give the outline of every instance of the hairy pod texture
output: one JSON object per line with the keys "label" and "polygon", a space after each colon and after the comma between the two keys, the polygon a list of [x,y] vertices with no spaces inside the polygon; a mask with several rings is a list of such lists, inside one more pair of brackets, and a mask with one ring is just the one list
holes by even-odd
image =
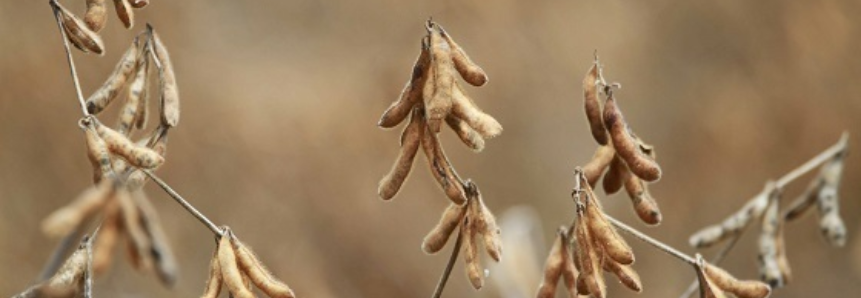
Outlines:
{"label": "hairy pod texture", "polygon": [[634,255],[632,250],[607,219],[591,189],[586,185],[585,208],[586,224],[590,231],[589,236],[600,248],[606,256],[623,265],[628,265],[634,263]]}
{"label": "hairy pod texture", "polygon": [[254,295],[251,290],[244,281],[243,275],[237,263],[236,253],[230,241],[232,233],[228,227],[224,227],[224,233],[219,240],[218,249],[218,259],[221,270],[224,283],[227,287],[232,296],[239,298],[252,298]]}
{"label": "hairy pod texture", "polygon": [[422,249],[425,253],[432,254],[436,253],[442,249],[445,245],[453,232],[458,226],[462,224],[466,211],[466,206],[450,203],[449,205],[443,213],[442,216],[437,224],[427,235],[424,239],[422,245]]}
{"label": "hairy pod texture", "polygon": [[110,128],[95,121],[96,130],[101,138],[105,141],[110,151],[115,154],[121,157],[127,162],[136,167],[147,169],[154,169],[161,165],[164,161],[163,157],[151,149],[137,144],[124,135]]}
{"label": "hairy pod texture", "polygon": [[117,15],[120,20],[123,24],[126,29],[131,29],[134,24],[134,13],[131,5],[128,0],[114,0],[114,4]]}
{"label": "hairy pod texture", "polygon": [[141,55],[143,41],[136,37],[133,42],[123,55],[116,65],[112,73],[99,89],[98,89],[87,99],[86,104],[88,112],[94,114],[98,114],[114,100],[119,92],[126,84],[135,72],[138,65],[138,60]]}
{"label": "hairy pod texture", "polygon": [[80,19],[56,1],[50,1],[51,4],[60,16],[62,26],[67,36],[67,39],[78,49],[86,53],[93,53],[99,55],[104,55],[104,44],[101,38],[97,33],[90,29],[84,21]]}
{"label": "hairy pod texture", "polygon": [[423,89],[428,78],[428,69],[430,65],[429,38],[424,36],[421,44],[420,53],[414,64],[412,74],[410,78],[396,101],[392,103],[382,115],[377,125],[384,128],[391,128],[401,123],[411,112],[416,105],[422,102]]}
{"label": "hairy pod texture", "polygon": [[410,122],[404,129],[401,135],[401,148],[397,159],[390,172],[383,177],[379,184],[378,194],[382,200],[391,200],[399,191],[404,182],[408,177],[411,171],[414,160],[419,148],[425,132],[425,128],[420,110],[416,108],[410,118]]}
{"label": "hairy pod texture", "polygon": [[660,223],[662,219],[662,216],[657,203],[651,195],[649,191],[646,183],[634,175],[628,175],[624,185],[627,193],[632,202],[635,212],[642,221],[650,225],[656,225]]}
{"label": "hairy pod texture", "polygon": [[157,61],[156,65],[158,69],[159,81],[159,87],[161,94],[160,102],[161,110],[161,119],[162,125],[169,127],[175,127],[178,123],[180,119],[180,102],[176,78],[172,63],[167,49],[159,36],[152,27],[148,25],[148,30],[151,36],[151,40],[150,44],[155,57]]}
{"label": "hairy pod texture", "polygon": [[545,262],[543,279],[536,295],[537,298],[550,298],[555,297],[556,288],[560,279],[564,282],[570,298],[577,298],[577,278],[578,272],[575,266],[570,247],[571,239],[568,233],[569,228],[562,226],[557,231],[557,236],[552,248]]}
{"label": "hairy pod texture", "polygon": [[587,73],[585,78],[583,79],[582,86],[584,94],[584,108],[590,128],[593,137],[599,145],[607,145],[609,141],[606,128],[602,119],[602,109],[601,104],[598,98],[599,88],[599,82],[601,82],[601,68],[597,58]]}
{"label": "hairy pod texture", "polygon": [[107,9],[106,0],[87,0],[86,3],[87,8],[85,14],[84,21],[89,29],[94,32],[98,32],[105,26],[107,18]]}
{"label": "hairy pod texture", "polygon": [[255,286],[272,298],[291,298],[295,297],[293,291],[285,284],[273,276],[257,258],[248,246],[245,246],[235,235],[231,234],[230,241],[234,249],[239,267],[248,277]]}
{"label": "hairy pod texture", "polygon": [[453,39],[449,33],[445,31],[441,25],[437,25],[442,36],[450,47],[451,51],[451,58],[454,64],[455,69],[457,70],[464,80],[474,86],[482,86],[487,83],[488,79],[487,75],[483,70],[483,69],[473,62],[465,52]]}
{"label": "hairy pod texture", "polygon": [[739,298],[762,298],[767,297],[771,294],[771,289],[767,284],[757,281],[750,280],[740,281],[727,272],[720,268],[707,263],[705,263],[704,272],[710,281],[721,290],[731,293]]}
{"label": "hairy pod texture", "polygon": [[609,133],[613,146],[616,151],[618,156],[622,158],[632,173],[644,180],[650,182],[657,181],[661,176],[661,169],[655,160],[651,157],[643,153],[632,134],[628,125],[621,111],[616,103],[616,99],[612,91],[608,91],[609,94],[604,106],[603,117],[604,123]]}

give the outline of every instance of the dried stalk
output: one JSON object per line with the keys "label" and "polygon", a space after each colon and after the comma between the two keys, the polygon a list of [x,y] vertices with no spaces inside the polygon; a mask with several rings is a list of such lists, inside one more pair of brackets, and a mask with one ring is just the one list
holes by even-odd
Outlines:
{"label": "dried stalk", "polygon": [[148,170],[140,169],[144,173],[163,189],[163,190],[186,210],[195,217],[211,231],[217,236],[224,236],[224,231],[220,228],[175,191],[165,182]]}
{"label": "dried stalk", "polygon": [[57,0],[50,0],[49,3],[52,9],[60,31],[70,70],[76,92],[76,94],[84,116],[90,115],[86,108],[86,104],[82,92],[74,61],[72,56],[66,31],[61,19],[60,12],[58,5]]}
{"label": "dried stalk", "polygon": [[449,277],[452,271],[458,257],[462,242],[462,234],[459,230],[451,255],[447,264],[439,280],[432,296],[432,298],[437,298],[441,297],[443,291],[447,283]]}

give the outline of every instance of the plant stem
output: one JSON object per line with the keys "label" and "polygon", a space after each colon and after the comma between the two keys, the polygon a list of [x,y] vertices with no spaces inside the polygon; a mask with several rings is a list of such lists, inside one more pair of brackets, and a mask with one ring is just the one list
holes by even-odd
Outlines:
{"label": "plant stem", "polygon": [[620,229],[646,243],[672,256],[693,266],[696,266],[696,261],[693,257],[689,256],[682,252],[639,231],[608,215],[606,217],[616,228]]}
{"label": "plant stem", "polygon": [[224,236],[224,231],[216,225],[174,190],[166,183],[148,170],[139,169],[144,173],[163,189],[171,197],[192,215],[196,218],[217,236]]}
{"label": "plant stem", "polygon": [[[774,183],[774,189],[782,189],[802,176],[815,169],[836,156],[842,153],[846,150],[848,142],[848,132],[843,132],[838,142],[815,156],[811,159],[782,176]],[[725,259],[728,254],[735,246],[749,226],[751,225],[752,221],[749,221],[739,232],[731,236],[730,240],[712,259],[709,263],[716,266]],[[687,298],[694,294],[698,285],[698,281],[694,280],[679,298]],[[755,199],[763,194],[759,194],[753,198]],[[769,191],[768,189],[763,191]]]}
{"label": "plant stem", "polygon": [[448,279],[455,264],[458,257],[462,242],[462,234],[458,228],[458,234],[449,260],[443,272],[432,296],[432,298],[437,298],[441,297],[443,291],[446,285]]}
{"label": "plant stem", "polygon": [[81,107],[84,116],[88,116],[90,115],[86,107],[85,101],[83,97],[74,61],[72,56],[66,31],[61,19],[60,10],[56,0],[50,0],[49,3],[51,6],[60,31],[70,70],[76,92],[77,98]]}

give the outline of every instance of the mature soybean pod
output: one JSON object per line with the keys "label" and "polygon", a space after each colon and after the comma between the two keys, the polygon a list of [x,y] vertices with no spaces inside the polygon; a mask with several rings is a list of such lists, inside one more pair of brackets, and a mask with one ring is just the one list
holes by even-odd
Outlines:
{"label": "mature soybean pod", "polygon": [[401,149],[395,163],[389,172],[381,180],[378,187],[378,194],[382,200],[390,200],[397,194],[410,173],[425,129],[421,113],[416,109],[410,119],[409,123],[404,129],[401,136]]}
{"label": "mature soybean pod", "polygon": [[566,257],[565,255],[567,252],[563,246],[565,245],[563,238],[564,228],[561,228],[559,232],[548,256],[545,262],[544,269],[543,280],[538,289],[537,298],[551,298],[555,297],[555,291],[559,280],[563,272],[565,265]]}
{"label": "mature soybean pod", "polygon": [[94,275],[100,275],[108,270],[112,262],[115,247],[121,235],[121,230],[122,226],[120,216],[121,216],[118,203],[114,200],[110,200],[104,208],[104,218],[94,243],[93,268]]}
{"label": "mature soybean pod", "polygon": [[234,236],[231,240],[236,257],[240,270],[246,274],[254,285],[272,298],[291,298],[295,297],[293,291],[285,284],[273,276],[263,265],[257,258],[250,248],[246,246]]}
{"label": "mature soybean pod", "polygon": [[428,41],[428,37],[424,37],[422,41],[420,54],[414,64],[411,77],[403,89],[398,99],[389,106],[378,121],[377,125],[384,128],[390,128],[395,126],[402,122],[410,113],[413,108],[422,101],[424,88],[428,75],[428,69],[430,66],[430,57]]}
{"label": "mature soybean pod", "polygon": [[222,274],[223,280],[232,295],[237,298],[251,298],[255,297],[250,288],[245,283],[241,272],[237,263],[237,258],[236,253],[230,240],[234,236],[228,227],[224,227],[224,233],[219,240],[218,251],[218,259]]}
{"label": "mature soybean pod", "polygon": [[116,97],[119,92],[126,84],[131,77],[135,72],[140,51],[140,42],[139,38],[135,38],[134,42],[130,46],[117,63],[113,71],[106,81],[86,100],[86,106],[89,113],[94,114],[98,114],[108,106]]}
{"label": "mature soybean pod", "polygon": [[656,161],[647,155],[639,148],[637,143],[630,133],[629,128],[622,113],[618,108],[613,94],[611,93],[608,97],[605,103],[603,117],[604,123],[610,134],[610,138],[617,153],[625,162],[632,173],[644,180],[650,182],[657,181],[661,176],[661,171],[660,167]]}
{"label": "mature soybean pod", "polygon": [[132,7],[137,8],[143,8],[147,6],[149,4],[150,0],[130,0],[131,2]]}
{"label": "mature soybean pod", "polygon": [[778,263],[778,233],[780,229],[781,221],[778,210],[779,197],[772,197],[771,201],[765,211],[762,217],[761,233],[758,240],[759,253],[757,258],[759,262],[759,270],[762,280],[766,282],[773,288],[783,287],[784,283],[783,276]]}
{"label": "mature soybean pod", "polygon": [[450,203],[449,205],[443,213],[442,216],[437,224],[425,237],[422,244],[422,250],[426,253],[431,254],[435,254],[443,248],[453,232],[463,221],[466,209],[466,206]]}
{"label": "mature soybean pod", "polygon": [[613,194],[619,191],[622,187],[624,183],[628,178],[631,174],[629,170],[625,164],[620,157],[616,155],[611,162],[609,166],[609,169],[603,178],[602,183],[604,190],[607,195]]}
{"label": "mature soybean pod", "polygon": [[134,13],[131,5],[128,0],[114,0],[115,7],[118,17],[127,29],[133,28],[134,23]]}
{"label": "mature soybean pod", "polygon": [[81,123],[81,126],[85,132],[88,158],[92,164],[93,170],[93,177],[94,183],[100,182],[103,178],[113,176],[114,172],[112,166],[111,157],[109,153],[108,147],[104,140],[99,136],[91,122],[87,123]]}
{"label": "mature soybean pod", "polygon": [[155,54],[156,59],[159,72],[159,86],[161,93],[160,105],[161,107],[161,120],[163,124],[169,127],[175,127],[178,123],[180,119],[180,102],[177,83],[174,71],[169,54],[166,48],[156,32],[148,24],[148,28],[151,33],[152,38],[150,43],[151,49]]}
{"label": "mature soybean pod", "polygon": [[464,121],[460,118],[453,114],[449,114],[445,119],[446,122],[451,129],[455,131],[461,141],[475,152],[479,152],[483,150],[485,146],[485,141],[481,135]]}
{"label": "mature soybean pod", "polygon": [[624,185],[627,193],[632,202],[635,212],[642,221],[650,225],[656,225],[660,223],[662,219],[662,216],[658,205],[649,192],[646,183],[634,175],[629,175]]}
{"label": "mature soybean pod", "polygon": [[595,152],[591,160],[581,168],[584,176],[591,187],[594,188],[598,180],[614,158],[615,154],[615,150],[610,145],[606,145],[598,147]]}
{"label": "mature soybean pod", "polygon": [[171,286],[176,282],[178,274],[178,265],[174,255],[168,242],[168,238],[163,228],[156,208],[155,208],[142,190],[139,189],[131,193],[132,198],[135,202],[140,212],[142,226],[150,241],[150,250],[146,253],[149,253],[154,261],[156,272],[163,284]]}
{"label": "mature soybean pod", "polygon": [[697,274],[698,281],[699,285],[700,298],[726,298],[726,296],[722,290],[715,285],[705,273],[704,266],[704,262],[701,255],[697,254],[697,264],[695,267]]}
{"label": "mature soybean pod", "polygon": [[129,237],[130,242],[134,251],[133,256],[138,259],[133,259],[133,263],[137,269],[148,270],[153,269],[154,261],[151,253],[153,246],[152,239],[146,231],[144,226],[147,219],[142,214],[137,204],[132,197],[131,193],[125,187],[119,187],[116,191],[114,199],[118,201],[122,214],[123,226]]}
{"label": "mature soybean pod", "polygon": [[430,44],[431,66],[432,70],[430,74],[434,77],[432,83],[432,93],[427,93],[427,87],[424,91],[423,97],[429,126],[433,132],[439,132],[440,125],[444,118],[452,111],[452,101],[453,91],[457,84],[454,74],[454,67],[451,58],[451,48],[441,35],[438,29],[431,28],[429,33],[430,39]]}
{"label": "mature soybean pod", "polygon": [[597,204],[597,200],[588,188],[587,191],[587,198],[585,206],[586,223],[590,231],[590,237],[604,251],[606,255],[621,264],[628,265],[634,263],[634,255],[630,247],[616,231],[606,218],[603,212]]}
{"label": "mature soybean pod", "polygon": [[422,137],[421,145],[427,159],[431,173],[451,201],[456,204],[464,204],[466,201],[465,192],[459,178],[452,168],[441,146],[437,137],[434,132],[430,131],[430,128],[426,127]]}
{"label": "mature soybean pod", "polygon": [[452,95],[452,107],[451,112],[457,117],[463,120],[485,138],[492,138],[502,133],[503,129],[501,125],[496,119],[480,110],[459,85],[455,85]]}
{"label": "mature soybean pod", "polygon": [[608,141],[608,135],[602,119],[602,115],[601,104],[598,98],[599,89],[598,88],[598,84],[600,76],[600,66],[598,60],[596,59],[583,80],[582,84],[584,95],[584,109],[590,126],[591,132],[594,138],[599,145],[607,145]]}
{"label": "mature soybean pod", "polygon": [[727,272],[720,268],[710,264],[706,263],[704,267],[704,272],[706,277],[722,290],[733,294],[739,298],[764,298],[769,296],[771,292],[771,288],[766,284],[758,281],[750,280],[740,281]]}
{"label": "mature soybean pod", "polygon": [[68,205],[51,213],[42,223],[42,229],[44,233],[50,237],[62,237],[68,235],[94,213],[102,208],[115,191],[112,179],[103,179],[99,184],[89,187]]}
{"label": "mature soybean pod", "polygon": [[213,257],[210,263],[210,270],[208,278],[206,284],[204,292],[201,296],[201,298],[218,298],[220,293],[223,282],[221,268],[220,270],[219,260],[216,252]]}
{"label": "mature soybean pod", "polygon": [[105,26],[107,18],[107,9],[106,0],[87,0],[86,3],[87,9],[84,17],[84,21],[89,29],[95,32],[98,32]]}
{"label": "mature soybean pod", "polygon": [[588,295],[592,295],[596,297],[605,297],[606,285],[600,271],[601,256],[597,253],[601,252],[596,245],[593,233],[589,227],[589,220],[585,214],[579,212],[576,224],[577,242],[577,248],[578,262],[580,265],[581,273],[578,277],[578,283],[577,288],[579,294]]}
{"label": "mature soybean pod", "polygon": [[147,169],[153,169],[158,167],[164,162],[164,158],[159,154],[149,148],[142,146],[136,144],[120,133],[98,122],[94,122],[99,135],[106,143],[110,151],[115,154],[120,156],[129,163],[137,167]]}
{"label": "mature soybean pod", "polygon": [[441,26],[437,25],[442,36],[451,49],[451,57],[454,63],[454,67],[458,71],[465,81],[474,86],[481,86],[487,83],[488,79],[487,75],[482,68],[473,62],[465,52]]}
{"label": "mature soybean pod", "polygon": [[642,292],[642,284],[639,276],[636,271],[633,270],[630,265],[622,265],[609,258],[605,258],[603,261],[603,269],[616,275],[621,283],[630,289],[636,292]]}
{"label": "mature soybean pod", "polygon": [[104,45],[100,36],[95,32],[89,29],[84,21],[81,20],[56,1],[50,1],[51,5],[55,6],[61,18],[61,22],[67,35],[67,39],[77,48],[86,53],[91,52],[100,55],[104,54]]}
{"label": "mature soybean pod", "polygon": [[473,227],[473,221],[476,219],[467,216],[466,224],[461,226],[461,233],[463,233],[464,261],[466,264],[466,272],[467,276],[470,281],[472,286],[477,290],[483,288],[483,271],[481,268],[478,247],[476,231]]}

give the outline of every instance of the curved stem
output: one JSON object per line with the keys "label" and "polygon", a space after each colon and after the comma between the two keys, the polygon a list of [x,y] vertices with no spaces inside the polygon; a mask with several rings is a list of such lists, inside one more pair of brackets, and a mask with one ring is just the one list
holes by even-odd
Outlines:
{"label": "curved stem", "polygon": [[443,272],[432,296],[432,298],[437,298],[441,297],[443,291],[446,285],[448,279],[455,264],[459,254],[460,249],[462,242],[462,234],[458,228],[458,233],[452,253],[448,262]]}

